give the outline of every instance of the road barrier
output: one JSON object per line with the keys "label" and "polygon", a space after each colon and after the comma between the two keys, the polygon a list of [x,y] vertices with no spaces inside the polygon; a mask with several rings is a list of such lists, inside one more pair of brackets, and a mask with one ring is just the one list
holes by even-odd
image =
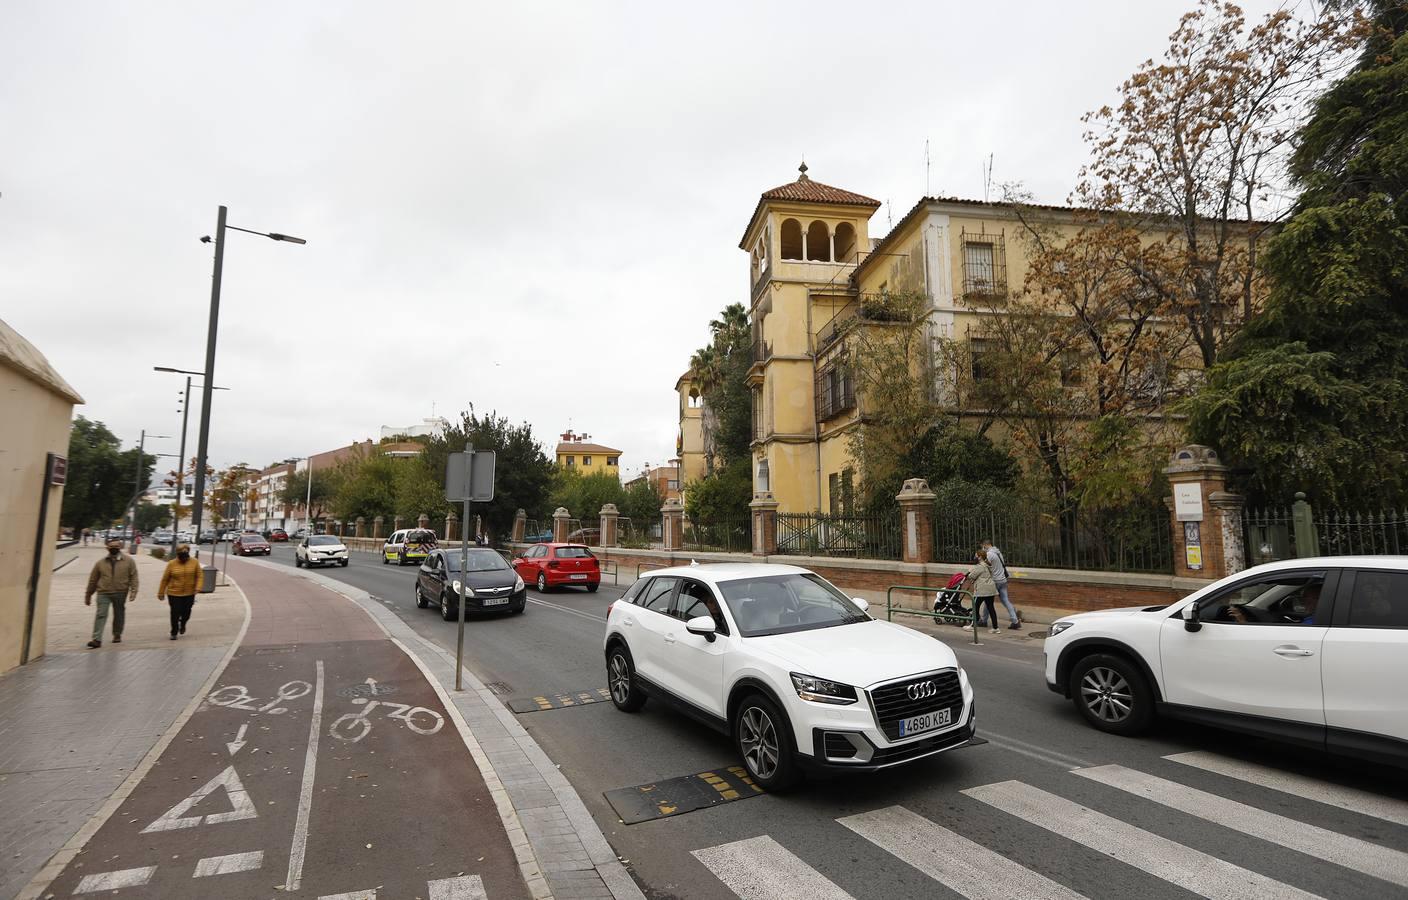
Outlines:
{"label": "road barrier", "polygon": [[619,567],[618,562],[614,560],[604,559],[599,559],[599,565],[601,568],[601,574],[603,577],[607,575],[612,576],[614,584],[619,586],[619,575],[618,571]]}
{"label": "road barrier", "polygon": [[635,576],[637,580],[640,578],[642,571],[654,569],[660,569],[671,568],[672,565],[659,564],[653,563],[638,563],[635,568]]}
{"label": "road barrier", "polygon": [[[902,585],[891,585],[886,592],[886,605],[887,621],[892,621],[895,614],[913,615],[955,624],[966,622],[972,628],[972,643],[978,644],[977,609],[970,591],[959,589],[946,589],[924,586]],[[961,601],[966,599],[968,607],[965,614],[942,613],[926,609],[911,609],[894,605],[893,596],[895,591],[908,592],[917,592],[929,597],[941,591],[954,595]]]}

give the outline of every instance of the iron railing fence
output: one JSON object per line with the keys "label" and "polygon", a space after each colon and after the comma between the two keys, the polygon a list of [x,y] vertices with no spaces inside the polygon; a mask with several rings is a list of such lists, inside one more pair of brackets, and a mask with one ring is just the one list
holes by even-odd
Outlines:
{"label": "iron railing fence", "polygon": [[1294,519],[1289,509],[1281,508],[1246,508],[1243,513],[1244,547],[1248,565],[1254,565],[1296,557]]}
{"label": "iron railing fence", "polygon": [[752,548],[752,536],[751,517],[735,518],[722,517],[709,519],[686,517],[683,530],[683,546],[685,550],[746,553]]}
{"label": "iron railing fence", "polygon": [[942,562],[969,563],[983,540],[991,540],[1001,550],[1009,566],[1171,574],[1174,555],[1167,511],[1139,508],[1089,513],[1078,511],[1062,516],[1042,509],[1015,509],[983,514],[957,514],[939,507],[934,516],[935,558]]}
{"label": "iron railing fence", "polygon": [[788,555],[824,555],[871,559],[892,560],[900,558],[901,532],[899,517],[894,515],[863,516],[819,513],[779,513],[777,517],[777,553]]}
{"label": "iron railing fence", "polygon": [[[1297,504],[1292,509],[1276,508],[1245,509],[1243,516],[1246,551],[1249,565],[1306,556],[1396,555],[1408,553],[1408,510],[1382,510],[1375,512],[1332,511],[1318,514],[1309,504]],[[1297,534],[1297,525],[1310,533]]]}

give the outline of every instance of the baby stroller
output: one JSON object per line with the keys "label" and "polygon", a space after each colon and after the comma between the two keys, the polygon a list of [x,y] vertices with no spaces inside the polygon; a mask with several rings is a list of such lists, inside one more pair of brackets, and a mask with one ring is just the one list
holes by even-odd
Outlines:
{"label": "baby stroller", "polygon": [[963,594],[961,589],[966,576],[962,571],[953,575],[944,588],[936,592],[933,605],[933,611],[938,614],[969,618],[971,611],[963,605]]}

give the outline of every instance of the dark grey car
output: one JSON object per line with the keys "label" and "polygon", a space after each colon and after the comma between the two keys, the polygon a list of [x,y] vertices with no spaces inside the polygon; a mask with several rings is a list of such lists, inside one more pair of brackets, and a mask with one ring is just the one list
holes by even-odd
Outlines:
{"label": "dark grey car", "polygon": [[472,546],[468,551],[467,573],[460,575],[461,551],[457,548],[443,548],[432,551],[421,566],[416,579],[415,597],[418,608],[437,607],[446,621],[455,621],[458,617],[460,580],[466,591],[465,616],[482,613],[507,612],[520,615],[526,607],[526,588],[522,580],[496,550]]}

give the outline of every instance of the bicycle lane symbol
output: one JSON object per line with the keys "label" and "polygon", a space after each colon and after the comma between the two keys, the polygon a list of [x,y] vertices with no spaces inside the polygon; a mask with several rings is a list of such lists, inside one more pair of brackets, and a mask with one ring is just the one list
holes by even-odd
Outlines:
{"label": "bicycle lane symbol", "polygon": [[444,724],[443,715],[427,708],[357,697],[351,700],[352,704],[362,706],[359,712],[345,714],[333,722],[329,732],[331,737],[349,743],[359,742],[370,733],[372,727],[371,714],[380,706],[392,711],[382,713],[385,718],[399,720],[414,733],[422,735],[432,735],[440,731]]}
{"label": "bicycle lane symbol", "polygon": [[215,706],[244,710],[256,714],[280,715],[287,712],[288,708],[280,704],[303,697],[312,691],[312,686],[308,681],[294,680],[284,684],[279,688],[275,697],[261,706],[255,705],[262,699],[250,695],[247,688],[242,685],[227,685],[212,691],[207,697],[207,702]]}

